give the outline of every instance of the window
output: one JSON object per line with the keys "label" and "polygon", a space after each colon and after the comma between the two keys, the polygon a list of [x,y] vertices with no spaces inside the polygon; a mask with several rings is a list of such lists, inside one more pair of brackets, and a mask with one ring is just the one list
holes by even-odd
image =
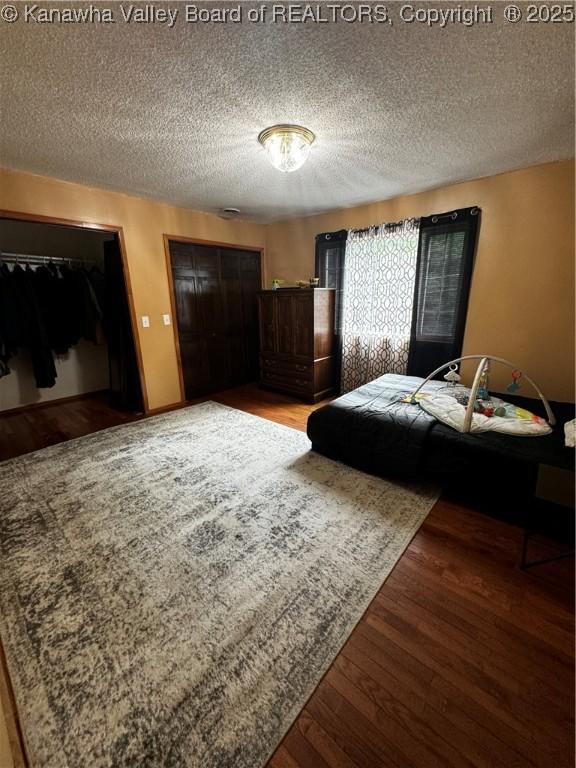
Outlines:
{"label": "window", "polygon": [[336,289],[335,316],[335,328],[338,336],[340,331],[340,319],[342,299],[344,259],[347,235],[346,229],[335,232],[316,235],[315,272],[315,276],[320,278],[320,287]]}
{"label": "window", "polygon": [[407,373],[411,375],[425,376],[441,364],[461,354],[466,318],[469,293],[480,212],[478,208],[468,208],[422,219],[419,244],[410,351]]}
{"label": "window", "polygon": [[458,316],[458,305],[464,274],[462,257],[466,238],[465,231],[449,232],[451,231],[437,232],[429,230],[422,233],[421,247],[423,255],[420,264],[420,281],[419,302],[417,318],[416,338],[443,341],[454,338]]}

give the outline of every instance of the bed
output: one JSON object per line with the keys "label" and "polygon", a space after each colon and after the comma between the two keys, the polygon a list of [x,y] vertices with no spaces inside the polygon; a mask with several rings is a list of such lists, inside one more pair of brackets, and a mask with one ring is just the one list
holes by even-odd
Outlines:
{"label": "bed", "polygon": [[[477,483],[500,483],[505,476],[533,487],[539,464],[545,464],[564,469],[573,469],[574,451],[565,447],[563,424],[574,417],[574,404],[550,402],[558,423],[551,434],[537,437],[520,437],[490,432],[475,434],[460,433],[443,424],[427,413],[417,404],[403,402],[404,397],[413,392],[422,382],[422,378],[391,374],[387,374],[315,410],[309,417],[307,431],[314,450],[362,470],[385,477],[409,479],[416,477],[444,481],[466,478]],[[545,416],[540,400],[512,396],[503,397],[539,415]],[[445,381],[431,381],[424,386],[424,391],[432,392],[447,385]]]}

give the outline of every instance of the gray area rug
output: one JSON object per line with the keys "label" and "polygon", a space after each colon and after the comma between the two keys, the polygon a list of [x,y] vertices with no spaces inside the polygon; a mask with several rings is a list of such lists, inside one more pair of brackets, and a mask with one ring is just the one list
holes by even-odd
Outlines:
{"label": "gray area rug", "polygon": [[390,484],[311,453],[305,434],[215,403],[206,403],[74,440],[0,464],[1,634],[32,768],[229,768],[259,768],[270,756],[438,497],[432,488]]}

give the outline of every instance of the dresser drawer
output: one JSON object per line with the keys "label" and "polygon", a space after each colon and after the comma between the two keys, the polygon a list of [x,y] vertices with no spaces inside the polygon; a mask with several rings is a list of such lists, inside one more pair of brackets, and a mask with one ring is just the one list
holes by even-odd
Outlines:
{"label": "dresser drawer", "polygon": [[284,359],[277,357],[262,357],[262,372],[281,372],[286,375],[308,380],[313,380],[314,368],[312,364],[298,362],[288,359]]}
{"label": "dresser drawer", "polygon": [[261,379],[262,383],[284,389],[305,393],[311,393],[313,390],[313,380],[312,376],[308,377],[281,371],[269,370],[265,368],[262,372]]}

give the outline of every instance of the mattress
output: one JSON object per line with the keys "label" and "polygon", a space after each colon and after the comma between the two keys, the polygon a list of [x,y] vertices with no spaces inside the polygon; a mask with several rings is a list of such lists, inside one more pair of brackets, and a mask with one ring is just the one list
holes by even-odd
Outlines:
{"label": "mattress", "polygon": [[[532,473],[540,463],[571,470],[574,464],[574,451],[564,446],[563,424],[574,417],[574,405],[569,403],[550,403],[558,422],[551,434],[528,438],[489,432],[477,434],[461,434],[435,419],[416,404],[402,401],[422,383],[422,378],[387,374],[315,410],[309,417],[307,431],[314,450],[363,470],[386,477],[409,478],[424,476],[442,480],[464,473],[490,473],[484,481],[493,481],[492,473],[501,475],[510,465]],[[508,400],[545,417],[540,400],[505,396]],[[430,381],[423,390],[432,392],[447,385],[444,381]]]}

